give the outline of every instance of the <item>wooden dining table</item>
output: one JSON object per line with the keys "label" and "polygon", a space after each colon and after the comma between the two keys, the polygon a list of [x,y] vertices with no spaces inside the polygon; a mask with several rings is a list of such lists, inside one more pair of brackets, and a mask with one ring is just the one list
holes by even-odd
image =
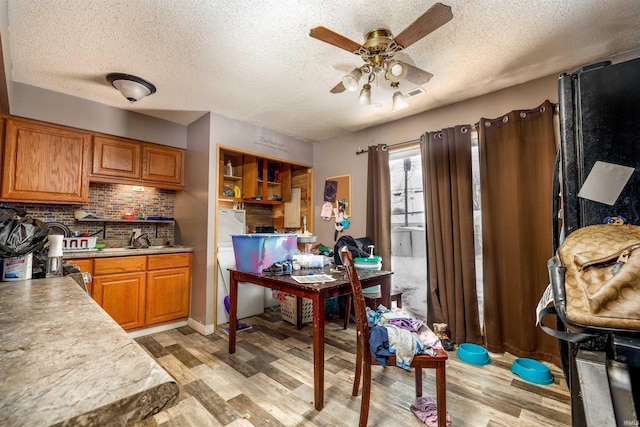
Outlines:
{"label": "wooden dining table", "polygon": [[[299,283],[288,274],[255,273],[230,270],[229,348],[229,353],[234,353],[236,348],[236,330],[238,299],[238,282],[247,282],[296,296],[298,300],[297,320],[298,328],[302,327],[301,316],[302,297],[312,300],[313,310],[313,324],[314,404],[318,411],[324,407],[324,367],[325,303],[327,299],[351,293],[351,285],[344,271],[332,271],[326,269],[314,272],[328,274],[336,280],[330,282],[304,283]],[[363,288],[367,288],[380,285],[383,306],[390,307],[391,283],[392,271],[359,270],[358,275]],[[293,274],[310,274],[304,270]]]}

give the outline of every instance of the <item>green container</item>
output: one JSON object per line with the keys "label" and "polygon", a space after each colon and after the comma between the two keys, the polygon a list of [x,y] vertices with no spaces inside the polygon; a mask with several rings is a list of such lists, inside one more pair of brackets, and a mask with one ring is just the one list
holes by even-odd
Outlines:
{"label": "green container", "polygon": [[372,257],[358,257],[354,258],[354,264],[356,268],[368,269],[381,270],[381,256],[374,256]]}
{"label": "green container", "polygon": [[[354,258],[354,265],[356,269],[365,270],[381,270],[381,256],[374,256],[372,257],[358,257]],[[380,293],[380,286],[374,286],[367,288],[363,289],[363,293],[367,294],[370,293]]]}

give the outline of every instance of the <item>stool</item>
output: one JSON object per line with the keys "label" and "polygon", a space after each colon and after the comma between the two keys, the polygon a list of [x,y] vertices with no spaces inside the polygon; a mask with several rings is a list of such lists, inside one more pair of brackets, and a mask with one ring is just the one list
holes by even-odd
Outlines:
{"label": "stool", "polygon": [[[380,291],[376,292],[370,293],[363,293],[364,298],[366,306],[375,311],[382,302],[382,296]],[[349,295],[346,295],[346,299],[345,316],[343,328],[347,329],[349,322],[350,318],[351,304],[351,299],[352,297],[350,293]],[[390,298],[391,303],[396,302],[397,308],[402,308],[402,292],[397,291],[395,292],[392,291]]]}

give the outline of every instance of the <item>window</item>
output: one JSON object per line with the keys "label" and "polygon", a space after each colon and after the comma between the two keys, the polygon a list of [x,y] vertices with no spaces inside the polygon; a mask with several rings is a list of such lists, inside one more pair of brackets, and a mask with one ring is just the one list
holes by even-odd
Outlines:
{"label": "window", "polygon": [[393,289],[403,293],[403,307],[418,317],[426,318],[427,310],[427,293],[426,278],[427,270],[424,201],[422,178],[422,166],[419,148],[415,146],[410,148],[396,149],[390,152],[389,157],[391,192],[391,264],[394,272],[393,279]]}
{"label": "window", "polygon": [[481,329],[483,329],[484,322],[483,311],[483,277],[482,254],[482,230],[480,172],[478,134],[475,130],[471,132],[472,144],[472,185],[473,207],[474,229],[475,262],[476,280],[476,287],[478,302],[479,318]]}
{"label": "window", "polygon": [[[391,150],[389,157],[391,190],[391,252],[394,290],[403,292],[403,307],[419,317],[426,318],[427,312],[427,269],[425,223],[424,192],[422,178],[422,164],[419,145],[408,148]],[[482,242],[479,151],[477,132],[472,131],[472,183],[476,277],[476,287],[478,298],[480,325],[483,325]]]}

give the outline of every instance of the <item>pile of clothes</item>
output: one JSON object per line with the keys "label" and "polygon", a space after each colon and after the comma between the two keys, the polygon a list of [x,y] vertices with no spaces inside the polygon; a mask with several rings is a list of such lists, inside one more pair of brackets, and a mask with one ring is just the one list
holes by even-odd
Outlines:
{"label": "pile of clothes", "polygon": [[382,366],[386,366],[390,356],[395,354],[397,366],[408,370],[413,359],[416,354],[428,354],[434,357],[439,349],[443,348],[439,338],[427,325],[425,321],[414,317],[400,308],[389,309],[381,305],[375,310],[367,309],[367,319],[370,330],[370,336],[369,341],[370,349],[376,363]]}

